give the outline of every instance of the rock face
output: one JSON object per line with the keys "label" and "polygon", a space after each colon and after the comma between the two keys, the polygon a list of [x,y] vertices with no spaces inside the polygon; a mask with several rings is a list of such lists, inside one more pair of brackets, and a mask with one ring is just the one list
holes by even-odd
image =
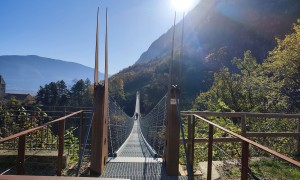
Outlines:
{"label": "rock face", "polygon": [[[183,52],[186,57],[197,59],[202,59],[211,53],[225,46],[230,59],[235,56],[241,56],[245,50],[251,50],[258,59],[262,59],[266,57],[268,51],[274,47],[275,43],[274,37],[283,37],[291,29],[292,25],[300,15],[300,1],[296,0],[246,0],[202,0],[193,10],[189,12],[185,18],[184,27],[184,48]],[[136,63],[144,63],[156,59],[169,57],[171,53],[171,48],[173,29],[171,29],[153,42],[147,51],[142,54]],[[179,51],[181,44],[181,39],[182,21],[175,26],[175,51]]]}
{"label": "rock face", "polygon": [[[87,67],[77,63],[68,62],[64,61],[31,55],[29,56],[0,56],[0,73],[5,80],[6,84],[6,88],[8,92],[13,92],[17,93],[18,90],[27,91],[38,91],[39,87],[51,82],[55,82],[60,80],[64,80],[68,86],[73,84],[73,80],[78,79],[76,80],[90,78],[88,79],[93,80],[93,68]],[[100,79],[103,79],[103,74],[99,73]],[[23,93],[25,92],[18,92]]]}

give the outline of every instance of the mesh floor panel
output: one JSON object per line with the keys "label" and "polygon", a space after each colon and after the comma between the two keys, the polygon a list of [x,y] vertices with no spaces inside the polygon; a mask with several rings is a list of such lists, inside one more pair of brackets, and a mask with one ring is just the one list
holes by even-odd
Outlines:
{"label": "mesh floor panel", "polygon": [[128,139],[125,143],[123,147],[118,154],[118,156],[110,161],[106,166],[105,171],[100,177],[107,178],[125,178],[130,179],[137,180],[144,179],[142,180],[163,179],[169,180],[182,179],[187,179],[187,177],[170,177],[166,175],[166,172],[161,159],[154,159],[148,149],[139,132],[138,122],[135,120],[132,132]]}

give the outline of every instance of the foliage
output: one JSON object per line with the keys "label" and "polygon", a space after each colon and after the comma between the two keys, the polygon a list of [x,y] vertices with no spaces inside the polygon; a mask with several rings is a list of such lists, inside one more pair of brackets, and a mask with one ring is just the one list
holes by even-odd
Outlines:
{"label": "foliage", "polygon": [[286,36],[283,40],[277,39],[278,45],[270,52],[268,57],[262,64],[258,64],[250,51],[245,51],[243,60],[235,58],[231,61],[239,71],[239,73],[231,73],[230,68],[224,67],[218,72],[214,74],[214,82],[210,89],[206,92],[201,93],[196,99],[193,105],[193,109],[201,110],[222,111],[239,111],[270,112],[298,112],[300,107],[300,52],[300,48],[299,44],[300,40],[300,19],[298,23],[294,25],[294,33]]}
{"label": "foliage", "polygon": [[[34,128],[41,125],[46,123],[53,119],[39,107],[27,107],[31,109],[29,110],[16,102],[14,98],[8,103],[11,105],[0,106],[0,139],[6,137],[24,130]],[[33,150],[56,150],[57,148],[58,135],[56,135],[56,130],[57,126],[54,124],[53,126],[51,125],[46,126],[41,129],[34,132],[26,135],[26,149]],[[72,163],[78,160],[79,146],[78,148],[79,141],[77,137],[75,137],[72,127],[66,130],[64,144],[65,142],[65,151],[68,151],[69,156]],[[1,144],[0,148],[9,149],[17,149],[18,146],[17,143],[4,143],[6,144]]]}
{"label": "foliage", "polygon": [[261,178],[266,179],[264,178],[273,179],[300,179],[300,173],[299,168],[293,166],[287,163],[280,160],[274,159],[263,159],[259,161],[250,162],[250,167],[255,175]]}
{"label": "foliage", "polygon": [[[110,84],[109,88],[110,94],[124,109],[126,113],[130,115],[134,112],[134,108],[136,92],[139,91],[141,98],[141,111],[143,114],[147,114],[167,92],[169,77],[169,66],[171,62],[170,59],[155,59],[146,63],[135,64],[123,70],[109,79]],[[180,57],[175,55],[174,64],[181,74],[176,77],[181,88],[181,99],[180,104],[182,108],[187,109],[190,107],[191,102],[196,96],[200,88],[201,89],[206,91],[211,84],[211,68],[204,62],[200,59],[194,60],[187,57],[183,57],[184,61],[179,64],[178,61]]]}
{"label": "foliage", "polygon": [[274,93],[278,97],[282,97],[279,99],[275,99],[275,101],[283,100],[283,104],[285,110],[291,112],[295,112],[299,111],[300,107],[300,44],[299,46],[300,39],[300,18],[297,24],[294,25],[294,31],[292,34],[286,35],[283,40],[277,39],[278,44],[269,54],[269,56],[263,65],[265,69],[264,75],[268,77],[268,82],[272,85]]}
{"label": "foliage", "polygon": [[73,132],[70,128],[69,130],[66,130],[64,142],[65,146],[65,148],[68,152],[70,159],[71,162],[76,162],[78,161],[79,145],[78,147],[79,141],[79,139],[78,138],[74,136]]}
{"label": "foliage", "polygon": [[44,87],[40,86],[40,88],[37,93],[36,98],[37,102],[38,102],[46,106],[64,106],[68,104],[69,100],[69,92],[67,89],[67,87],[64,81],[62,80],[63,81],[52,82],[48,84],[47,83]]}
{"label": "foliage", "polygon": [[[15,99],[11,99],[9,103],[5,106],[0,106],[0,137],[6,137],[24,130],[33,128],[41,125],[49,121],[51,118],[44,112],[38,107],[34,107],[29,111],[22,106],[18,103],[16,103]],[[56,143],[52,142],[58,138],[52,131],[52,127],[53,126],[49,125],[33,133],[29,133],[26,138],[27,139],[26,148],[35,149],[51,149],[56,148]],[[15,148],[18,146],[13,143],[8,143],[8,147],[5,148]]]}
{"label": "foliage", "polygon": [[112,98],[113,96],[115,100],[119,102],[122,101],[126,100],[125,99],[124,85],[124,81],[118,77],[114,76],[110,78],[109,85],[109,93]]}
{"label": "foliage", "polygon": [[117,101],[124,109],[126,113],[130,115],[134,112],[134,108],[136,92],[140,90],[141,98],[141,111],[146,112],[150,111],[167,91],[167,85],[168,63],[165,61],[153,61],[146,64],[137,64],[125,69],[119,73],[109,78],[109,90],[111,97]]}
{"label": "foliage", "polygon": [[[261,159],[254,160],[250,160],[249,164],[250,170],[251,168],[251,173],[249,173],[248,179],[272,179],[276,180],[289,179],[293,180],[300,179],[300,173],[299,168],[293,166],[281,160],[276,159],[272,158],[259,158]],[[222,167],[217,168],[220,174],[222,180],[223,179],[240,179],[241,175],[240,168],[240,166],[234,165],[230,163],[231,164],[226,164]]]}
{"label": "foliage", "polygon": [[[32,148],[39,149],[55,149],[56,147],[56,143],[52,141],[57,139],[57,135],[55,135],[52,131],[52,125],[49,125],[33,133],[31,133],[27,135],[27,139],[28,143],[27,142],[26,147],[32,149]],[[48,115],[44,112],[39,107],[35,107],[37,108],[34,108],[34,112],[32,113],[29,112],[23,108],[24,110],[25,111],[21,112],[21,117],[18,118],[20,118],[24,121],[23,123],[24,125],[23,130],[28,129],[30,129],[41,125],[47,122],[49,119]]]}
{"label": "foliage", "polygon": [[206,92],[201,93],[196,99],[193,105],[193,109],[202,110],[208,110],[220,112],[237,112],[246,111],[246,112],[264,110],[264,104],[262,104],[263,100],[265,99],[262,90],[265,90],[261,86],[260,78],[258,74],[262,68],[260,64],[257,64],[256,59],[252,56],[251,51],[246,51],[244,54],[244,59],[233,58],[232,62],[240,72],[239,74],[232,74],[228,68],[223,66],[220,71],[214,74],[214,80],[213,84],[210,89]]}
{"label": "foliage", "polygon": [[[277,39],[277,45],[273,50],[269,52],[269,56],[260,65],[250,51],[245,51],[243,59],[235,58],[231,62],[239,72],[234,73],[230,68],[223,66],[219,72],[214,73],[214,82],[208,91],[200,93],[193,103],[193,110],[225,112],[263,112],[268,113],[272,112],[283,113],[299,113],[300,107],[300,48],[299,44],[300,40],[300,20],[294,26],[294,33],[285,36],[283,40]],[[258,132],[294,132],[297,128],[297,119],[290,119],[254,118],[247,121],[247,131]],[[262,138],[252,138],[257,142],[262,144],[278,152],[293,156],[296,152],[296,143],[294,138],[279,138],[266,137]],[[240,157],[240,147],[235,147],[235,143],[223,143],[217,145],[220,149],[214,148],[213,154],[216,159]],[[240,123],[239,119],[209,118],[214,122],[222,126],[235,132],[240,133]],[[205,144],[203,145],[197,145],[196,151],[198,162],[206,159],[207,148]],[[198,123],[196,132],[201,132],[197,135],[203,138],[207,138],[207,125]],[[256,148],[251,147],[251,152],[253,156],[266,156],[266,154]],[[214,137],[226,137],[223,131],[215,130]]]}
{"label": "foliage", "polygon": [[91,86],[91,83],[89,79],[86,79],[84,82],[82,79],[78,81],[71,87],[70,94],[71,99],[70,100],[70,105],[73,106],[90,106],[92,105],[93,93]]}
{"label": "foliage", "polygon": [[40,88],[36,96],[37,102],[38,102],[43,105],[48,106],[90,106],[92,105],[93,93],[93,89],[91,85],[91,83],[89,79],[84,80],[80,79],[82,80],[75,81],[74,85],[69,90],[67,87],[64,81],[63,80],[46,84],[44,87],[40,86]]}

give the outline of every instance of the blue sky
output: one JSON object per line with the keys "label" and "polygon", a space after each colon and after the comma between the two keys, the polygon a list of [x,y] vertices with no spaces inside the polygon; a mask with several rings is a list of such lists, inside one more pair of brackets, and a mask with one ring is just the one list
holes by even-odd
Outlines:
{"label": "blue sky", "polygon": [[[99,52],[101,61],[99,70],[103,71],[105,23],[105,8],[108,8],[109,18],[109,74],[113,74],[133,64],[140,56],[151,44],[155,40],[172,26],[175,10],[170,0],[90,0],[0,0],[0,55],[35,55],[68,61],[76,62],[90,67],[94,67],[95,35],[96,17],[97,7],[100,6],[100,30],[99,34],[100,46]],[[192,7],[200,0],[192,0]]]}

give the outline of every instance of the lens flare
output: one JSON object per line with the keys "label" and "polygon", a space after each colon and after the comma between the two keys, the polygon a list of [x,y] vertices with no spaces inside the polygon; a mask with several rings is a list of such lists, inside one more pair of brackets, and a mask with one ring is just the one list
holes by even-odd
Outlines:
{"label": "lens flare", "polygon": [[191,7],[192,6],[195,4],[194,1],[195,0],[171,0],[171,3],[173,7],[176,11],[180,11],[184,12],[189,10]]}

